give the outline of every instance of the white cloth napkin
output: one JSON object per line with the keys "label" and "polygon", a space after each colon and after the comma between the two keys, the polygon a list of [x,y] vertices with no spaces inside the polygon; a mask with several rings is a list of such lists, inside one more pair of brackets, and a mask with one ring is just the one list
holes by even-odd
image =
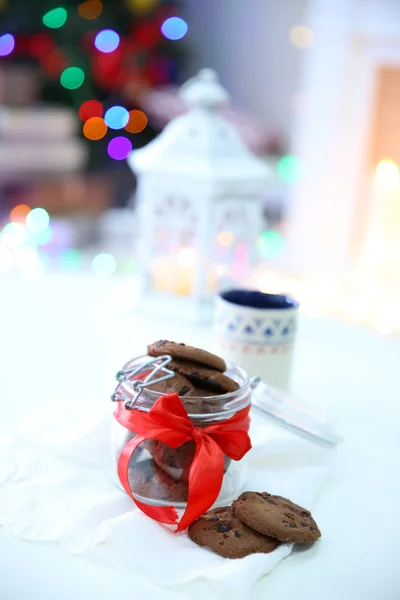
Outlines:
{"label": "white cloth napkin", "polygon": [[[146,517],[135,507],[127,495],[113,483],[111,470],[110,431],[113,407],[110,402],[109,410],[93,419],[93,415],[80,408],[78,414],[66,403],[57,407],[57,413],[48,418],[43,414],[33,415],[15,431],[0,436],[0,521],[13,536],[30,541],[60,541],[69,553],[87,555],[94,546],[106,540],[126,558],[135,570],[139,570],[151,580],[163,586],[181,585],[197,579],[208,580],[214,588],[229,590],[230,597],[239,600],[246,597],[253,584],[262,576],[270,572],[282,559],[290,554],[293,545],[283,544],[270,554],[254,554],[238,560],[225,559],[191,542],[186,533],[176,534]],[[319,491],[327,478],[330,452],[253,414],[250,433],[254,447],[248,455],[249,468],[245,489],[282,495],[309,509],[313,508]]]}

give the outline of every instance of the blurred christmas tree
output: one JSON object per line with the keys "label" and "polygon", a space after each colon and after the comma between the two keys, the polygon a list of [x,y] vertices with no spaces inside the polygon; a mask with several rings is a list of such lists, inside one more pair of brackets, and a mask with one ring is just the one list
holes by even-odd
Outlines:
{"label": "blurred christmas tree", "polygon": [[[115,130],[122,130],[124,138],[130,140],[120,152],[124,153],[131,143],[138,148],[151,139],[154,133],[147,125],[147,118],[140,110],[142,97],[150,89],[158,85],[178,83],[186,51],[182,40],[187,32],[187,25],[180,15],[181,0],[86,0],[82,2],[70,0],[4,0],[0,0],[0,48],[1,66],[6,69],[16,63],[36,65],[40,68],[41,90],[38,100],[48,103],[70,105],[84,123],[83,135],[90,140],[91,163],[98,167],[105,155],[104,149],[119,133]],[[118,158],[118,148],[113,152],[108,153],[113,158]]]}

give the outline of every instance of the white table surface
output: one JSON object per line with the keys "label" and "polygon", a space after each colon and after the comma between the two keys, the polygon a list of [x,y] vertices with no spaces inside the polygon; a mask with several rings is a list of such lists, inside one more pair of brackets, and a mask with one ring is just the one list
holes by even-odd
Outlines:
{"label": "white table surface", "polygon": [[[323,534],[322,540],[307,552],[296,551],[256,585],[250,597],[255,600],[270,598],[305,600],[400,600],[400,572],[398,560],[400,476],[400,341],[334,321],[301,319],[292,389],[297,393],[338,418],[345,441],[334,451],[334,469],[331,479],[321,494],[314,514]],[[28,409],[42,408],[55,396],[69,397],[72,411],[82,402],[94,408],[107,401],[114,385],[114,374],[127,359],[142,352],[147,341],[163,337],[211,347],[210,331],[167,319],[147,318],[128,311],[130,299],[135,293],[135,285],[117,278],[104,281],[75,276],[53,276],[35,281],[7,278],[0,279],[0,390],[1,426],[16,426]],[[58,545],[27,543],[13,538],[0,528],[0,600],[92,600],[134,598],[163,600],[187,598],[187,588],[163,590],[125,566],[118,571],[84,558],[71,557]],[[191,585],[190,597],[201,597],[201,585]]]}

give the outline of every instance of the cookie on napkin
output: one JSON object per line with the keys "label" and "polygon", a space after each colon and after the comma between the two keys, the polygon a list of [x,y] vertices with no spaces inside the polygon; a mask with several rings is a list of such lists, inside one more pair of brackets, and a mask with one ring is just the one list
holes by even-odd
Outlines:
{"label": "cookie on napkin", "polygon": [[306,544],[314,542],[322,535],[310,512],[285,498],[266,493],[252,492],[248,491],[241,494],[232,506],[235,516],[248,526],[257,532],[277,539],[283,542]]}
{"label": "cookie on napkin", "polygon": [[233,514],[232,507],[223,507],[211,510],[190,525],[188,532],[190,538],[197,544],[208,548],[223,557],[228,558],[241,558],[254,553],[271,553],[280,543],[278,540],[258,533],[248,527]]}

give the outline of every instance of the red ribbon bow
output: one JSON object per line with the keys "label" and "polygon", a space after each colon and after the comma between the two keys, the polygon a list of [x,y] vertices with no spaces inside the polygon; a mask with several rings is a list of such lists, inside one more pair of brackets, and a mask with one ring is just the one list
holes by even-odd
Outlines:
{"label": "red ribbon bow", "polygon": [[[224,471],[224,454],[234,460],[239,460],[251,449],[251,442],[248,434],[250,406],[238,412],[229,419],[203,428],[193,425],[177,394],[162,395],[148,413],[136,409],[127,411],[122,402],[118,403],[114,416],[121,425],[137,434],[124,447],[118,460],[118,476],[125,490],[144,513],[161,523],[178,524],[176,531],[182,531],[208,510],[215,501],[221,488]],[[138,445],[148,439],[155,439],[164,443],[173,448],[177,448],[186,442],[193,440],[196,445],[195,455],[190,468],[188,482],[188,499],[186,509],[180,521],[174,507],[159,507],[147,505],[135,499],[130,488],[128,478],[128,467],[130,459]]]}

